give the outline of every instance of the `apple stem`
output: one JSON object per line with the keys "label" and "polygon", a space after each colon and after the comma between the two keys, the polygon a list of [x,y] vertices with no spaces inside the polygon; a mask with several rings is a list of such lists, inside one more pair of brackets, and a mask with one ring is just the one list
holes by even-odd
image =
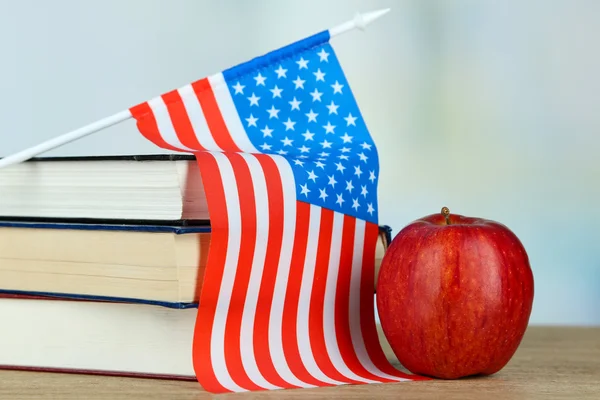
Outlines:
{"label": "apple stem", "polygon": [[450,219],[449,217],[450,211],[448,207],[443,207],[441,211],[441,213],[445,216],[445,220],[447,225],[451,225]]}

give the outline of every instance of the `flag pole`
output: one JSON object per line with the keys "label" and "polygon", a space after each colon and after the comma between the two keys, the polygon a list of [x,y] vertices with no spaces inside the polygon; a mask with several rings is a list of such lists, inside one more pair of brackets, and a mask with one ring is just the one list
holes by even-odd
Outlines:
{"label": "flag pole", "polygon": [[[128,109],[127,109],[82,127],[33,146],[8,156],[0,159],[0,168],[2,168],[22,162],[34,157],[39,154],[43,153],[94,133],[127,120],[133,117]],[[391,9],[387,8],[362,14],[356,13],[354,18],[341,24],[329,29],[330,37],[334,37],[354,29],[365,30],[366,26],[388,13]]]}

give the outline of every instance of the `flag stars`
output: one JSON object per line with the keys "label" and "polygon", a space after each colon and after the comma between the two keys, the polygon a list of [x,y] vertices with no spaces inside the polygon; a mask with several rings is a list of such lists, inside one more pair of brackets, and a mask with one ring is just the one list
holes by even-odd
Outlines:
{"label": "flag stars", "polygon": [[291,106],[291,110],[300,110],[300,107],[301,101],[298,101],[295,96],[292,101],[289,102],[290,106]]}
{"label": "flag stars", "polygon": [[368,159],[368,157],[362,152],[360,153],[358,153],[358,155],[361,161],[365,162],[366,163]]}
{"label": "flag stars", "polygon": [[358,203],[358,198],[354,199],[352,199],[353,203],[352,208],[353,208],[357,211],[360,206],[359,201]]}
{"label": "flag stars", "polygon": [[363,142],[360,146],[363,148],[361,149],[367,150],[371,150],[372,145],[365,142]]}
{"label": "flag stars", "polygon": [[264,152],[265,151],[271,150],[271,148],[272,146],[266,143],[264,143],[260,146]]}
{"label": "flag stars", "polygon": [[372,203],[368,203],[367,206],[367,212],[371,215],[373,214],[374,210]]}
{"label": "flag stars", "polygon": [[336,194],[336,199],[337,197],[336,204],[340,204],[338,205],[342,206],[342,204],[345,200],[343,198],[341,194]]}
{"label": "flag stars", "polygon": [[316,81],[322,81],[324,82],[325,73],[322,72],[319,67],[318,71],[313,73],[315,75]]}
{"label": "flag stars", "polygon": [[354,187],[351,180],[347,181],[346,182],[346,190],[350,191],[351,193],[354,188]]}
{"label": "flag stars", "polygon": [[309,61],[304,59],[302,56],[301,59],[295,62],[298,64],[300,70],[301,69],[307,69],[308,67],[308,63]]}
{"label": "flag stars", "polygon": [[277,150],[277,154],[282,155],[287,155],[288,153],[288,152],[283,150],[279,150],[278,152]]}
{"label": "flag stars", "polygon": [[328,108],[330,116],[332,114],[336,114],[337,116],[337,109],[340,107],[337,105],[332,101],[330,104],[330,105],[325,106]]}
{"label": "flag stars", "polygon": [[318,101],[320,102],[321,101],[321,97],[323,94],[321,91],[320,93],[316,87],[313,92],[310,93],[310,94],[312,97],[313,102]]}
{"label": "flag stars", "polygon": [[310,140],[312,141],[315,134],[310,132],[308,129],[306,132],[301,135],[304,136],[306,142]]}
{"label": "flag stars", "polygon": [[278,79],[284,77],[282,78],[286,78],[286,75],[287,69],[285,69],[280,65],[276,71],[275,69],[275,71],[277,75]]}
{"label": "flag stars", "polygon": [[341,162],[337,162],[339,163],[335,163],[336,167],[336,171],[339,171],[343,173],[346,168],[346,166],[345,168]]}
{"label": "flag stars", "polygon": [[293,141],[293,140],[290,139],[286,136],[285,138],[281,140],[282,143],[284,147],[287,146],[291,146]]}
{"label": "flag stars", "polygon": [[346,131],[343,136],[339,137],[343,140],[343,143],[352,143],[352,139],[353,137],[348,135]]}
{"label": "flag stars", "polygon": [[306,179],[313,180],[311,181],[316,182],[316,180],[318,177],[314,172],[314,170],[310,171],[307,171],[308,175],[308,178]]}
{"label": "flag stars", "polygon": [[273,93],[273,98],[279,97],[279,98],[283,97],[281,95],[281,92],[284,90],[279,88],[278,87],[277,85],[272,89],[269,90]]}
{"label": "flag stars", "polygon": [[303,184],[305,185],[300,185],[301,189],[301,194],[306,195],[304,196],[308,197],[308,193],[310,193],[310,191],[307,186],[307,184]]}
{"label": "flag stars", "polygon": [[333,188],[336,186],[334,185],[338,182],[334,179],[336,178],[332,175],[330,176],[328,176],[329,181],[328,184],[329,185],[333,186],[331,187]]}
{"label": "flag stars", "polygon": [[308,122],[317,122],[316,117],[317,119],[318,114],[316,113],[311,109],[309,112],[310,113],[305,114],[308,118]]}
{"label": "flag stars", "polygon": [[347,117],[344,117],[347,123],[347,126],[353,125],[351,126],[356,126],[355,122],[357,118],[357,117],[352,116],[352,115],[350,112]]}
{"label": "flag stars", "polygon": [[325,201],[328,196],[325,190],[325,188],[321,188],[323,189],[319,189],[320,194],[319,197],[321,199]]}
{"label": "flag stars", "polygon": [[327,142],[329,141],[325,140],[324,141],[320,143],[323,149],[327,148],[331,148],[332,142]]}
{"label": "flag stars", "polygon": [[322,127],[325,129],[325,133],[327,134],[331,133],[332,135],[334,132],[335,126],[333,125],[328,121],[327,123],[328,124]]}
{"label": "flag stars", "polygon": [[361,195],[363,195],[366,199],[366,197],[368,193],[366,185],[361,185]]}
{"label": "flag stars", "polygon": [[360,166],[354,166],[354,171],[355,169],[354,175],[357,175],[360,179],[361,174],[363,173],[360,168]]}
{"label": "flag stars", "polygon": [[343,160],[347,160],[350,158],[347,155],[343,154],[336,157],[340,158],[339,159]]}
{"label": "flag stars", "polygon": [[302,80],[298,75],[296,79],[292,82],[295,84],[295,89],[304,89],[304,86],[305,80]]}
{"label": "flag stars", "polygon": [[261,129],[261,131],[263,134],[263,138],[266,137],[272,137],[272,132],[274,131],[267,126],[266,124],[264,129]]}
{"label": "flag stars", "polygon": [[334,92],[333,92],[334,94],[338,93],[342,94],[342,89],[344,86],[345,85],[341,84],[336,80],[336,82],[332,85],[330,86],[333,88]]}
{"label": "flag stars", "polygon": [[294,125],[297,123],[293,121],[288,117],[288,120],[282,123],[285,125],[286,129],[285,129],[286,131],[290,130],[294,130]]}
{"label": "flag stars", "polygon": [[324,169],[325,165],[325,164],[320,161],[315,161],[316,168],[317,167],[323,169]]}
{"label": "flag stars", "polygon": [[323,47],[319,53],[317,53],[321,62],[323,61],[328,62],[328,59],[329,53],[326,52],[324,48]]}
{"label": "flag stars", "polygon": [[245,86],[240,84],[240,82],[237,82],[233,87],[235,91],[234,95],[235,94],[243,94],[243,90],[245,87]]}
{"label": "flag stars", "polygon": [[373,171],[369,171],[369,178],[368,178],[372,183],[374,182],[376,178],[375,176],[375,172]]}
{"label": "flag stars", "polygon": [[346,153],[351,151],[351,149],[346,147],[344,147],[339,150],[343,153]]}
{"label": "flag stars", "polygon": [[250,106],[259,106],[258,100],[259,102],[260,98],[261,97],[257,97],[253,92],[252,94],[248,99],[250,102]]}
{"label": "flag stars", "polygon": [[304,145],[297,149],[302,153],[306,153],[310,151],[310,148],[309,148]]}
{"label": "flag stars", "polygon": [[322,152],[318,154],[322,159],[326,159],[324,158],[328,156],[331,154],[326,152]]}
{"label": "flag stars", "polygon": [[259,72],[257,76],[253,78],[256,80],[256,85],[259,86],[265,86],[265,83],[266,77],[263,77],[260,72]]}
{"label": "flag stars", "polygon": [[278,118],[278,114],[280,111],[280,110],[275,108],[273,104],[272,107],[266,111],[269,113],[269,119],[276,118]]}
{"label": "flag stars", "polygon": [[256,123],[258,120],[258,118],[254,117],[252,113],[250,116],[250,117],[244,119],[248,122],[248,127],[252,126],[257,127]]}

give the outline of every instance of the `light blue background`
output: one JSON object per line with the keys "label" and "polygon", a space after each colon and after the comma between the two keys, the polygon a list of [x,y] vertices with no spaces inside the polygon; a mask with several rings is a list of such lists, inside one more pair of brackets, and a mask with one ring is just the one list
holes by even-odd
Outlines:
{"label": "light blue background", "polygon": [[[600,53],[598,49],[600,2],[592,0],[414,1],[312,1],[80,0],[0,0],[0,155],[6,155],[117,112],[149,98],[351,18],[355,12],[392,6],[392,13],[364,32],[354,31],[332,40],[380,151],[382,172],[379,191],[382,222],[397,230],[414,219],[437,211],[445,204],[455,213],[490,218],[505,223],[521,238],[530,256],[537,286],[531,323],[537,324],[600,324],[600,111]],[[152,153],[161,152],[136,132],[132,120],[52,151],[46,155]]]}

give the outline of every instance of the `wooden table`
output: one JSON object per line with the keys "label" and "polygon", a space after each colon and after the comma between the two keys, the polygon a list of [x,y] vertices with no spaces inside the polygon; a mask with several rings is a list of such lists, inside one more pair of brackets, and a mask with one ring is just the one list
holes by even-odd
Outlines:
{"label": "wooden table", "polygon": [[447,381],[408,382],[404,383],[348,386],[316,389],[284,390],[245,394],[229,394],[214,396],[201,390],[197,383],[175,381],[49,373],[13,371],[0,371],[0,399],[46,398],[61,399],[156,399],[247,399],[285,398],[304,399],[330,398],[353,399],[458,399],[463,400],[484,398],[492,400],[513,399],[600,399],[600,328],[530,327],[519,349],[509,364],[497,374],[489,377]]}

